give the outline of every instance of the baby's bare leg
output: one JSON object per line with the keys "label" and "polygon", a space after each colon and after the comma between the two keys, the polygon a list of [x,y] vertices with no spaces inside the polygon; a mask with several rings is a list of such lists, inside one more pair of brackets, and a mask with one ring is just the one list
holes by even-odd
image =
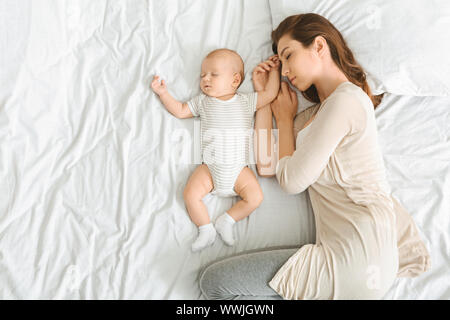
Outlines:
{"label": "baby's bare leg", "polygon": [[263,194],[256,177],[251,169],[246,166],[240,173],[235,183],[234,189],[242,199],[236,203],[233,207],[216,219],[215,225],[216,229],[226,244],[231,246],[234,245],[235,241],[233,234],[233,225],[238,221],[245,218],[259,206],[263,199]]}
{"label": "baby's bare leg", "polygon": [[235,183],[235,190],[239,195],[242,199],[236,203],[232,208],[227,211],[230,216],[236,221],[243,219],[255,210],[260,205],[263,200],[263,194],[262,190],[254,173],[249,167],[244,167],[240,173]]}
{"label": "baby's bare leg", "polygon": [[210,223],[210,218],[208,214],[207,208],[202,200],[204,196],[212,191],[213,187],[213,181],[209,170],[206,164],[200,164],[194,171],[190,177],[188,181],[184,190],[183,195],[186,207],[189,215],[194,224],[198,226],[206,225]]}

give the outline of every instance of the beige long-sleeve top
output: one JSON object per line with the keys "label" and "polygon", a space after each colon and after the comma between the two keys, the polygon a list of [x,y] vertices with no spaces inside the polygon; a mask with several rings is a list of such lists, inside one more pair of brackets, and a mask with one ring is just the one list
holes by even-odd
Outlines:
{"label": "beige long-sleeve top", "polygon": [[387,292],[396,277],[411,277],[426,271],[430,266],[430,256],[410,215],[391,194],[379,145],[373,104],[367,94],[359,87],[348,81],[340,84],[332,94],[323,101],[303,111],[295,119],[295,133],[304,125],[311,116],[315,115],[313,121],[297,135],[294,155],[284,157],[277,163],[276,176],[281,188],[292,195],[308,190],[315,218],[316,230],[316,243],[302,246],[280,269],[268,284],[285,299],[380,299]]}

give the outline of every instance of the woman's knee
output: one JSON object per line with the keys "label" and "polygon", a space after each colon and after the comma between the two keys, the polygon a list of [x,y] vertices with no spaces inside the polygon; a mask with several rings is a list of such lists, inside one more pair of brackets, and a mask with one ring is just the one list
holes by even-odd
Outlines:
{"label": "woman's knee", "polygon": [[199,286],[201,291],[205,298],[209,300],[216,299],[224,299],[224,293],[220,289],[220,280],[222,275],[222,271],[220,271],[218,267],[218,263],[214,263],[203,270],[200,275],[199,280]]}

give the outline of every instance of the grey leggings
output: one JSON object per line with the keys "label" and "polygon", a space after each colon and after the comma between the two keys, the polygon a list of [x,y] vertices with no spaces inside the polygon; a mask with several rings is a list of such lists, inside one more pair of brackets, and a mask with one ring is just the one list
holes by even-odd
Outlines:
{"label": "grey leggings", "polygon": [[199,283],[202,293],[206,299],[241,300],[252,300],[283,299],[268,284],[279,269],[299,248],[288,247],[288,248],[267,250],[241,254],[215,262],[205,268],[200,274]]}

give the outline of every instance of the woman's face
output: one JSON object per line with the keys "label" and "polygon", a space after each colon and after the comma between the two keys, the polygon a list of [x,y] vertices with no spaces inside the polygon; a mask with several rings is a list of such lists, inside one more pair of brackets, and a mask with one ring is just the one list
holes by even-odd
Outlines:
{"label": "woman's face", "polygon": [[305,91],[312,85],[319,74],[321,63],[321,61],[315,49],[315,42],[308,48],[304,48],[300,41],[294,40],[289,35],[285,35],[279,40],[277,50],[279,58],[282,64],[282,75],[287,77],[291,84],[301,91]]}

